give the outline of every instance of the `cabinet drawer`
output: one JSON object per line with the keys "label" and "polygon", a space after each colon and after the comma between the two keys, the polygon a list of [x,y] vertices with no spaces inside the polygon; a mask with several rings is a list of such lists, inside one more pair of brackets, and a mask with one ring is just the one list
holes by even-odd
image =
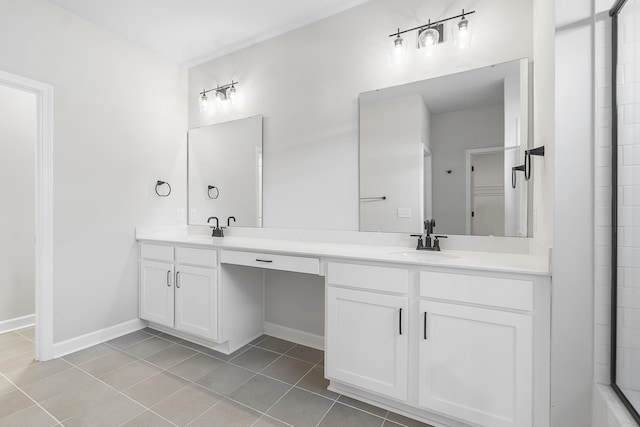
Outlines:
{"label": "cabinet drawer", "polygon": [[406,294],[408,291],[408,270],[404,269],[353,264],[339,263],[332,262],[328,264],[328,283],[331,285],[341,285],[370,290],[374,290]]}
{"label": "cabinet drawer", "polygon": [[217,251],[213,250],[205,249],[182,247],[177,246],[176,249],[176,263],[183,264],[187,264],[215,268],[217,265]]}
{"label": "cabinet drawer", "polygon": [[261,268],[296,272],[312,274],[319,274],[319,258],[314,258],[269,254],[250,252],[221,250],[221,263],[241,265]]}
{"label": "cabinet drawer", "polygon": [[173,246],[153,244],[143,243],[141,245],[140,254],[141,258],[146,259],[156,260],[170,262],[174,262],[174,250]]}
{"label": "cabinet drawer", "polygon": [[429,272],[420,272],[420,296],[425,297],[506,308],[529,311],[533,311],[533,285],[532,281],[527,280],[445,273]]}

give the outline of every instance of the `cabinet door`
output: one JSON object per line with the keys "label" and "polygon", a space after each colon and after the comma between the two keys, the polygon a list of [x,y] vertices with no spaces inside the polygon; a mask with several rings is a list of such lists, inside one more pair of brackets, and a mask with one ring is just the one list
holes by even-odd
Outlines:
{"label": "cabinet door", "polygon": [[217,308],[218,298],[217,275],[216,270],[179,265],[176,268],[176,294],[175,317],[175,327],[180,330],[214,340],[218,338],[217,316],[218,312]]}
{"label": "cabinet door", "polygon": [[529,315],[429,301],[420,301],[421,324],[419,352],[419,404],[426,408],[479,425],[498,427],[526,427],[532,425],[532,319]]}
{"label": "cabinet door", "polygon": [[408,301],[406,297],[394,296],[379,293],[338,288],[329,286],[327,292],[327,342],[326,346],[327,362],[327,376],[337,381],[363,388],[369,391],[401,400],[407,400],[408,341],[409,328],[407,322],[407,313]]}
{"label": "cabinet door", "polygon": [[174,290],[173,286],[174,272],[174,268],[173,264],[142,260],[140,267],[140,318],[166,326],[174,327]]}

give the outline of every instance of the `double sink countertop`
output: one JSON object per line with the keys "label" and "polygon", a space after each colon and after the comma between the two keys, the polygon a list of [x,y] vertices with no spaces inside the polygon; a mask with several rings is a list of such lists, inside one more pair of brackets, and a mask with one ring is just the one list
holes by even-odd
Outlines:
{"label": "double sink countertop", "polygon": [[416,266],[427,266],[512,273],[519,273],[549,276],[551,272],[548,252],[541,251],[537,254],[481,251],[475,250],[444,249],[440,252],[430,251],[419,251],[412,247],[392,245],[321,242],[306,239],[302,240],[239,236],[214,237],[203,234],[193,234],[161,228],[137,228],[136,233],[136,240],[162,243],[191,245],[219,249],[258,252],[266,254],[279,254],[306,257],[313,257],[402,264]]}

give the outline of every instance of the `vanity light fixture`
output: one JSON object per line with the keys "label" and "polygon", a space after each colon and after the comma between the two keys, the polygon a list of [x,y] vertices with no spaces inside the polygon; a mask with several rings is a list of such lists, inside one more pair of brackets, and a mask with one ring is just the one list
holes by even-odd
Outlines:
{"label": "vanity light fixture", "polygon": [[200,112],[206,112],[210,110],[212,106],[212,102],[206,94],[210,92],[215,92],[214,95],[215,103],[219,106],[223,104],[229,100],[232,102],[237,98],[237,90],[236,86],[240,83],[232,80],[232,82],[228,84],[222,86],[218,85],[216,88],[208,89],[204,89],[200,94]]}
{"label": "vanity light fixture", "polygon": [[396,63],[396,56],[401,56],[401,52],[406,46],[406,42],[401,35],[413,31],[417,31],[417,49],[424,49],[425,56],[432,56],[436,51],[438,45],[445,42],[444,31],[444,24],[445,22],[460,18],[456,25],[452,28],[452,34],[455,44],[461,49],[465,49],[470,46],[472,35],[472,28],[469,22],[468,15],[475,13],[475,11],[470,11],[466,12],[463,8],[461,14],[447,18],[432,22],[429,20],[427,24],[401,31],[400,29],[388,37],[393,37],[392,52],[397,53],[393,56]]}

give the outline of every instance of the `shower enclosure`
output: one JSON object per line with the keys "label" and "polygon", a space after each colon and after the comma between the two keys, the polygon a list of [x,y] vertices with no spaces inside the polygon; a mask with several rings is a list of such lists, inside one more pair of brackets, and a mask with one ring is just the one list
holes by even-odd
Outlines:
{"label": "shower enclosure", "polygon": [[612,268],[611,311],[611,385],[635,419],[640,425],[640,211],[640,60],[640,0],[617,0],[610,11],[612,22],[612,164],[612,221],[611,264]]}

